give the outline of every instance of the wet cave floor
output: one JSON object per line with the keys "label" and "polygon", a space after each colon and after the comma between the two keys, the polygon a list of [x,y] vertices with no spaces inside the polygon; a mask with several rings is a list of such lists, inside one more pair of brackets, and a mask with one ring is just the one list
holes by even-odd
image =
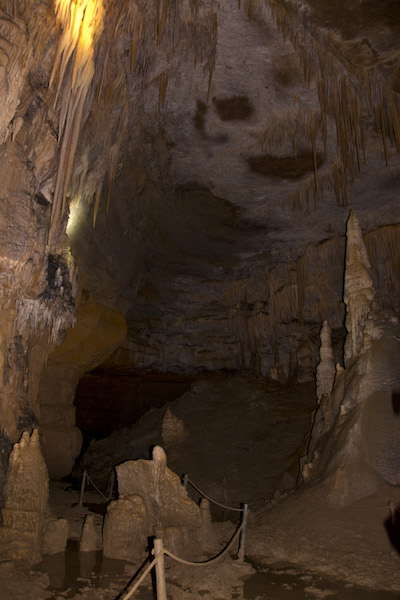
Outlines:
{"label": "wet cave floor", "polygon": [[[172,412],[184,422],[187,435],[183,442],[166,448],[169,467],[178,474],[188,473],[191,479],[212,498],[232,506],[247,502],[250,508],[244,563],[240,563],[236,556],[237,548],[217,563],[198,568],[177,564],[166,558],[166,583],[168,600],[285,600],[331,598],[341,600],[400,600],[400,558],[385,529],[388,499],[400,506],[400,489],[386,487],[373,497],[361,499],[342,511],[324,507],[323,497],[311,507],[307,494],[289,490],[294,483],[299,447],[308,431],[315,402],[313,384],[304,384],[291,389],[275,386],[244,376],[225,375],[200,379],[181,397],[167,403]],[[79,481],[50,482],[50,506],[54,515],[69,519],[69,539],[67,552],[43,557],[43,562],[27,570],[9,563],[0,564],[0,598],[6,600],[123,600],[133,576],[142,565],[105,558],[101,551],[101,527],[107,504],[93,487],[89,487],[84,498],[83,506],[79,506]],[[129,458],[149,458],[150,446],[161,443],[160,428],[166,405],[149,410],[133,427],[116,432],[109,440],[93,443],[90,447],[90,455],[84,458],[86,468],[101,490],[106,491],[107,477],[102,476],[102,470],[107,473],[111,465]],[[97,552],[79,553],[79,542],[84,516],[93,512],[98,533]],[[212,510],[214,524],[221,547],[230,539],[238,523],[237,517],[217,508]],[[152,600],[155,596],[152,580],[149,575],[133,597],[139,600]],[[190,488],[189,494],[196,502],[199,496]]]}

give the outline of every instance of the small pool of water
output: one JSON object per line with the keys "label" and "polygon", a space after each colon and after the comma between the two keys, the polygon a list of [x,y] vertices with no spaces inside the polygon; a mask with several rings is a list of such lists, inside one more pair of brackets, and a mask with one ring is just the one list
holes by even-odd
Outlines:
{"label": "small pool of water", "polygon": [[[48,590],[54,593],[54,597],[58,599],[60,592],[65,599],[72,598],[78,593],[82,593],[89,588],[109,589],[113,600],[124,596],[127,590],[127,586],[135,575],[136,567],[129,562],[104,557],[102,552],[79,552],[79,540],[69,540],[66,551],[59,554],[44,556],[43,561],[36,566],[37,570],[47,574],[50,582]],[[153,599],[153,594],[144,585],[135,595],[135,599],[142,600]]]}
{"label": "small pool of water", "polygon": [[381,591],[374,591],[332,579],[309,573],[301,573],[291,567],[264,568],[253,565],[256,569],[256,573],[247,578],[244,585],[244,599],[249,600],[313,600],[322,599],[343,600],[400,600],[400,593]]}

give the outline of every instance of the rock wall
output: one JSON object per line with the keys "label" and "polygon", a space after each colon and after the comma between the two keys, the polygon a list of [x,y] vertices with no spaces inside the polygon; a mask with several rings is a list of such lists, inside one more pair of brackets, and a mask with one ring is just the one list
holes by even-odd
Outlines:
{"label": "rock wall", "polygon": [[50,475],[54,477],[61,477],[69,474],[82,446],[82,435],[79,429],[75,426],[76,420],[74,404],[75,391],[79,380],[85,372],[92,369],[108,357],[126,335],[126,324],[122,313],[95,302],[92,296],[83,295],[76,314],[76,325],[68,331],[64,344],[58,347],[51,353],[41,374],[38,395],[38,402],[40,406],[40,420],[43,439],[43,449]]}

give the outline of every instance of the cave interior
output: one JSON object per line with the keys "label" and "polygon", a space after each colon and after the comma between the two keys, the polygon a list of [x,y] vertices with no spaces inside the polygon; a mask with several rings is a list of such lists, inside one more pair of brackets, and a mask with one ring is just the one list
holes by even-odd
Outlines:
{"label": "cave interior", "polygon": [[[341,593],[343,598],[398,598],[400,534],[395,520],[400,508],[400,184],[400,12],[394,0],[243,0],[0,0],[0,305],[0,578],[9,600],[59,598],[47,579],[25,566],[42,561],[49,502],[70,542],[93,507],[88,500],[84,513],[67,511],[86,471],[105,493],[112,472],[126,461],[149,460],[154,447],[163,446],[172,471],[189,475],[221,503],[249,503],[248,552],[253,567],[281,563],[333,578],[319,593]],[[169,598],[256,598],[230,564],[223,563],[219,577],[210,571],[208,586],[191,574],[183,585],[170,585]],[[110,588],[71,589],[68,598],[110,598]],[[222,538],[231,521],[214,508]],[[315,581],[299,598],[318,598]],[[257,598],[271,598],[265,582]],[[97,535],[103,527],[96,512]]]}

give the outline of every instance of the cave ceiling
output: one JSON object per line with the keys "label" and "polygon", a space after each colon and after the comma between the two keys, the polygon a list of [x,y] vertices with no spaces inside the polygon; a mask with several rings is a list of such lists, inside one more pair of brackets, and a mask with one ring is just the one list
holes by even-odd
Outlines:
{"label": "cave ceiling", "polygon": [[[344,235],[349,209],[354,209],[366,233],[400,222],[399,187],[400,103],[400,19],[395,1],[350,0],[345,6],[340,2],[274,0],[237,2],[229,1],[103,2],[102,24],[94,35],[93,72],[67,67],[65,39],[52,29],[51,3],[40,3],[51,37],[41,42],[42,66],[31,72],[31,87],[35,90],[51,67],[54,105],[60,104],[60,116],[53,119],[67,142],[61,148],[52,208],[50,247],[65,224],[69,204],[70,222],[67,232],[83,286],[101,301],[120,308],[126,316],[129,328],[131,361],[148,366],[165,366],[162,347],[173,347],[167,368],[190,364],[195,352],[208,356],[200,366],[238,366],[238,359],[225,361],[241,334],[238,322],[257,308],[255,320],[268,318],[271,331],[277,322],[319,323],[330,308],[329,300],[317,301],[318,288],[334,297],[333,326],[340,326]],[[307,256],[310,296],[306,302],[299,287]],[[68,122],[70,106],[83,115],[78,138],[74,136],[74,121]],[[82,78],[81,92],[65,92],[69,77]],[[323,262],[316,248],[336,246],[333,262],[325,251]],[[285,291],[287,299],[280,298],[281,289],[291,287],[294,270],[297,278],[297,292]],[[38,198],[50,199],[48,183],[37,187]],[[332,275],[328,287],[318,272],[318,264]],[[246,324],[245,343],[260,345]],[[277,355],[270,341],[268,353]]]}

